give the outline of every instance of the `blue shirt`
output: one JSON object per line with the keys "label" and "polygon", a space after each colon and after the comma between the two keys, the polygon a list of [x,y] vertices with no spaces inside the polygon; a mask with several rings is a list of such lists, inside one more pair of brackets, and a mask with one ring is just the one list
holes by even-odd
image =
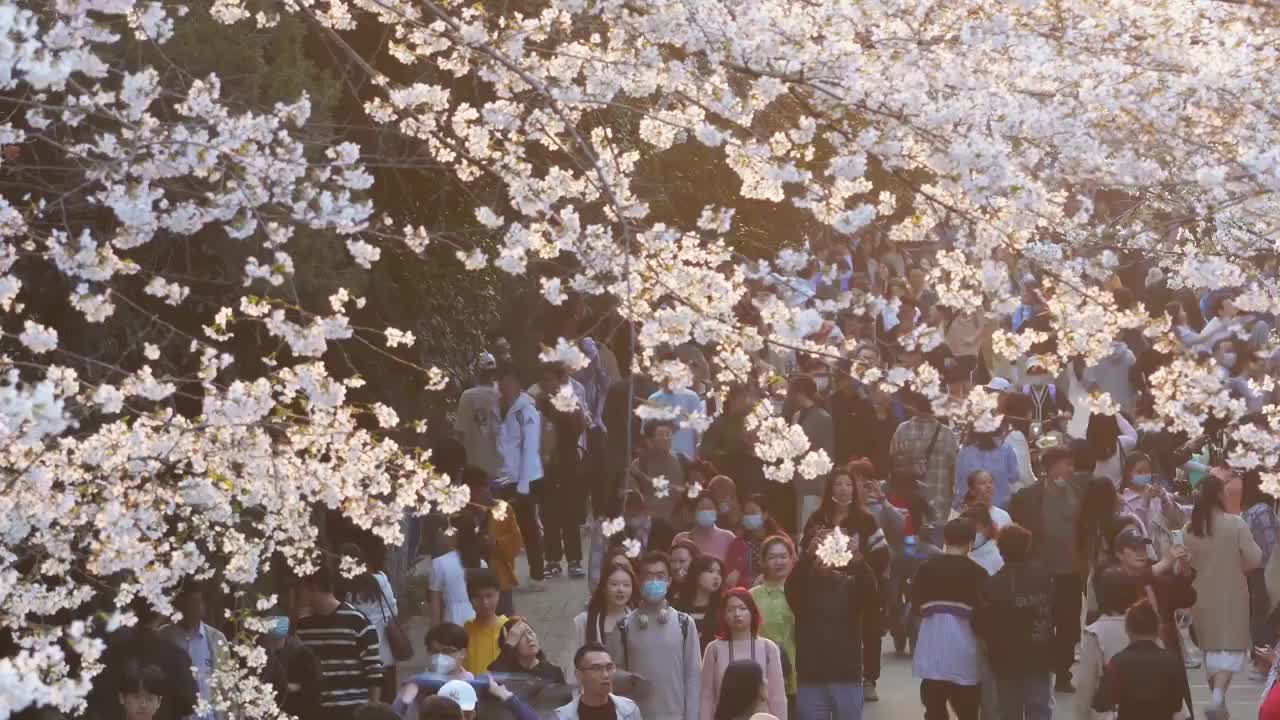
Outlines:
{"label": "blue shirt", "polygon": [[1015,309],[1011,317],[1011,322],[1012,328],[1015,332],[1019,331],[1023,324],[1034,316],[1036,312],[1036,307],[1023,304]]}
{"label": "blue shirt", "polygon": [[678,425],[672,439],[672,450],[690,459],[697,458],[698,434],[692,427],[680,427],[681,422],[685,421],[694,412],[705,413],[705,402],[695,393],[687,388],[673,391],[660,390],[649,397],[648,402],[659,406],[672,408],[678,412],[674,422]]}
{"label": "blue shirt", "polygon": [[[202,622],[195,632],[190,632],[184,627],[178,624],[175,637],[181,640],[181,645],[191,658],[200,699],[209,702],[213,701],[209,682],[214,668],[214,659],[211,648],[210,640],[206,632],[206,625]],[[211,720],[215,719],[215,713],[211,711],[202,715],[198,714],[194,716],[200,720]]]}
{"label": "blue shirt", "polygon": [[1019,478],[1016,454],[1010,446],[1002,444],[991,450],[985,450],[971,444],[962,447],[956,458],[953,507],[959,508],[963,505],[964,497],[968,489],[968,479],[972,473],[978,470],[984,470],[991,474],[995,487],[993,501],[995,505],[1003,509],[1007,509],[1011,495],[1011,487]]}

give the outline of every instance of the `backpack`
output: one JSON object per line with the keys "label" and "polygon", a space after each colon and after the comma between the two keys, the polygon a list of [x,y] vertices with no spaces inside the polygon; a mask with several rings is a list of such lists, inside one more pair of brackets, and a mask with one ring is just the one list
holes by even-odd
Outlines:
{"label": "backpack", "polygon": [[[618,631],[623,653],[623,669],[630,672],[627,618],[624,618],[615,625]],[[688,615],[682,612],[671,609],[677,616],[681,632],[683,644],[687,644],[691,619]]]}

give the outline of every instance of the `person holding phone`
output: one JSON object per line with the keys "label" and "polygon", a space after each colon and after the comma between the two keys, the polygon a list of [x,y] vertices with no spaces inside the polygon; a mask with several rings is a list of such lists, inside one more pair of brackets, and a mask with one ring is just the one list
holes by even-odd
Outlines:
{"label": "person holding phone", "polygon": [[1226,498],[1232,494],[1229,487],[1241,485],[1239,476],[1230,468],[1215,468],[1211,476],[1202,482],[1200,495],[1193,509],[1185,540],[1191,564],[1196,572],[1195,586],[1197,599],[1192,611],[1198,642],[1204,652],[1204,665],[1213,697],[1204,712],[1208,720],[1218,720],[1226,715],[1226,693],[1234,675],[1245,670],[1252,647],[1249,620],[1250,599],[1245,574],[1261,566],[1262,552],[1244,520],[1238,515],[1227,512]]}

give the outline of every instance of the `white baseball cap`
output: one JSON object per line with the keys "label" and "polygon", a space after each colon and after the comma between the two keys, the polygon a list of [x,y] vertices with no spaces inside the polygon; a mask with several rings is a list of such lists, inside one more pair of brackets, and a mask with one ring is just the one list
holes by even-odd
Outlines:
{"label": "white baseball cap", "polygon": [[994,377],[984,386],[987,390],[995,392],[1008,392],[1012,389],[1012,385],[1010,381],[1001,377]]}
{"label": "white baseball cap", "polygon": [[475,690],[468,682],[460,680],[451,680],[443,685],[437,693],[437,695],[448,698],[456,702],[462,711],[474,711],[477,704],[477,694]]}

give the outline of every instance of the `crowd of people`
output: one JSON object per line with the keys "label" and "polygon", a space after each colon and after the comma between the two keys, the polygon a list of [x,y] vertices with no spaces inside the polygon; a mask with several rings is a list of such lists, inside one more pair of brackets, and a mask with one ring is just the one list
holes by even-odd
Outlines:
{"label": "crowd of people", "polygon": [[[382,572],[345,579],[327,567],[292,583],[287,618],[262,638],[270,658],[264,674],[283,708],[303,719],[483,717],[681,720],[856,720],[878,696],[883,637],[911,662],[926,720],[1049,720],[1058,694],[1075,693],[1077,717],[1174,718],[1201,712],[1212,720],[1228,717],[1226,694],[1236,674],[1268,676],[1260,717],[1280,718],[1275,607],[1280,599],[1276,501],[1262,491],[1258,470],[1238,471],[1224,462],[1234,433],[1265,418],[1211,423],[1202,437],[1136,430],[1154,412],[1147,377],[1169,358],[1143,333],[1124,335],[1101,363],[1068,362],[1055,374],[1053,335],[1013,362],[997,356],[990,345],[994,329],[1051,331],[1043,288],[1011,258],[1003,258],[1023,303],[1008,317],[955,314],[927,286],[927,264],[869,241],[854,248],[816,248],[835,275],[811,268],[796,278],[759,280],[798,305],[852,288],[883,294],[883,312],[826,322],[810,339],[828,344],[829,354],[770,346],[754,359],[761,382],[718,387],[703,352],[693,344],[666,349],[659,359],[685,362],[694,380],[690,388],[656,384],[629,369],[607,341],[583,337],[584,368],[544,362],[534,379],[524,376],[504,342],[476,358],[474,385],[462,393],[455,416],[456,462],[442,468],[471,491],[467,508],[426,527],[420,546],[431,556],[426,672],[397,679],[404,643],[396,598]],[[173,625],[116,639],[96,709],[128,720],[218,715],[203,704],[223,641],[194,598]],[[1273,319],[1239,312],[1229,292],[1198,296],[1162,287],[1160,273],[1123,266],[1111,286],[1117,304],[1170,314],[1172,339],[1216,364],[1228,390],[1254,412],[1276,397],[1254,381],[1276,360],[1260,353]],[[834,461],[834,469],[814,480],[767,481],[746,420],[756,403],[770,403]],[[982,431],[951,424],[923,394],[860,381],[859,367],[933,364],[957,401],[979,386],[994,396],[1002,424]],[[562,574],[587,581],[581,612],[563,619],[575,642],[564,658],[548,658],[529,619],[519,615],[516,588],[537,591]],[[903,340],[922,319],[944,330],[943,344],[927,351]],[[1211,691],[1209,705],[1194,709],[1188,676],[1199,669]],[[1087,396],[1108,392],[1120,413],[1091,414]],[[380,564],[356,546],[336,551],[375,569]],[[832,537],[848,539],[839,564],[828,559]],[[715,417],[704,432],[683,419],[695,415]],[[198,671],[182,683],[165,680],[189,665]],[[519,554],[527,556],[528,578],[516,572]]]}

